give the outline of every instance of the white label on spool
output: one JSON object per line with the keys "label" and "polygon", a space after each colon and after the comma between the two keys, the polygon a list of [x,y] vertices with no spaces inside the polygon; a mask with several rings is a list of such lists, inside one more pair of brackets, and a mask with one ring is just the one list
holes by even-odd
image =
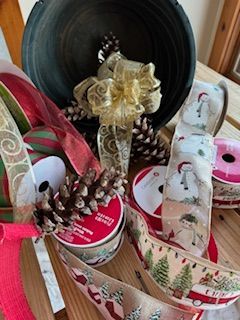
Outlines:
{"label": "white label on spool", "polygon": [[[33,165],[33,170],[35,178],[36,184],[36,201],[38,202],[42,200],[43,194],[48,188],[48,186],[52,186],[54,194],[58,191],[60,184],[64,182],[65,177],[66,173],[66,168],[64,163],[61,158],[54,156],[50,156],[40,160]],[[17,197],[18,201],[20,198],[22,202],[28,203],[29,195],[29,183],[31,176],[30,172],[27,173],[23,178],[19,187]]]}
{"label": "white label on spool", "polygon": [[163,197],[162,195],[166,172],[166,166],[154,166],[149,172],[148,170],[149,168],[146,169],[147,174],[145,174],[143,178],[139,181],[138,180],[139,176],[145,172],[141,171],[134,181],[133,189],[133,193],[135,200],[141,209],[147,213],[151,215],[155,216],[157,209],[161,206]]}

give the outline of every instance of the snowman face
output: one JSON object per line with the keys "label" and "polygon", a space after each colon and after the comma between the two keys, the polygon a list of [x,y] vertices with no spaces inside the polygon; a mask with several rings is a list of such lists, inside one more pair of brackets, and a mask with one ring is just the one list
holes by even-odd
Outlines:
{"label": "snowman face", "polygon": [[188,221],[184,219],[182,220],[181,221],[181,225],[183,229],[185,229],[192,230],[193,228],[193,223]]}
{"label": "snowman face", "polygon": [[209,100],[209,96],[207,94],[203,94],[200,99],[200,101],[205,102],[207,102]]}
{"label": "snowman face", "polygon": [[185,171],[192,171],[192,165],[190,164],[185,164],[182,166],[182,170]]}

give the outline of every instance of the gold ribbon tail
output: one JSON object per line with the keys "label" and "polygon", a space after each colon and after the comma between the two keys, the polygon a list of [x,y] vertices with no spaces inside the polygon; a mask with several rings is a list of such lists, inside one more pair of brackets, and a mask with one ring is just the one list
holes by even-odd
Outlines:
{"label": "gold ribbon tail", "polygon": [[101,163],[104,168],[109,168],[114,167],[119,170],[127,174],[129,165],[131,148],[132,136],[133,123],[131,122],[124,126],[105,125],[101,125],[98,131],[98,149]]}

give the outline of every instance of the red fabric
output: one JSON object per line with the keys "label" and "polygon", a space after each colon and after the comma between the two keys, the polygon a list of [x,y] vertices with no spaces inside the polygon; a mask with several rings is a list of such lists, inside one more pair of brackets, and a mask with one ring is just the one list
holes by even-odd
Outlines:
{"label": "red fabric", "polygon": [[211,232],[210,237],[208,248],[208,253],[210,261],[214,262],[215,263],[219,262],[218,261],[218,251],[216,243],[212,233]]}
{"label": "red fabric", "polygon": [[20,253],[22,240],[25,238],[38,237],[39,233],[33,224],[0,224],[0,275],[1,273],[0,282],[0,307],[4,315],[7,320],[33,320],[35,318],[29,306],[26,298],[21,280],[20,265]]}
{"label": "red fabric", "polygon": [[80,175],[82,175],[86,172],[88,168],[95,168],[99,174],[100,170],[100,165],[86,142],[82,136],[66,118],[60,110],[53,102],[37,89],[32,86],[29,82],[12,74],[2,73],[0,75],[0,79],[16,98],[27,116],[33,127],[39,126],[44,124],[52,128],[57,136],[60,143],[65,153],[76,172]]}

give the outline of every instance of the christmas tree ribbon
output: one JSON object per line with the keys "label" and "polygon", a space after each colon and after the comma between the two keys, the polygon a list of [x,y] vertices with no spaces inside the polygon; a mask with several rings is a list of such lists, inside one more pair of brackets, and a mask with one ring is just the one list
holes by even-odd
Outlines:
{"label": "christmas tree ribbon", "polygon": [[65,248],[62,244],[55,242],[56,248],[63,264],[72,279],[81,291],[98,309],[105,319],[110,320],[163,320],[198,320],[198,314],[193,310],[186,310],[176,307],[176,304],[168,304],[156,299],[137,289],[127,284],[106,275],[92,268],[78,258]]}
{"label": "christmas tree ribbon", "polygon": [[129,159],[131,146],[133,122],[144,113],[154,113],[159,107],[161,99],[160,88],[160,81],[154,77],[155,66],[151,63],[145,65],[138,62],[128,60],[119,53],[112,53],[99,68],[97,78],[91,77],[85,80],[74,88],[74,96],[89,116],[99,116],[100,126],[98,133],[98,148],[102,167],[110,168],[112,166],[124,172],[128,172]]}

